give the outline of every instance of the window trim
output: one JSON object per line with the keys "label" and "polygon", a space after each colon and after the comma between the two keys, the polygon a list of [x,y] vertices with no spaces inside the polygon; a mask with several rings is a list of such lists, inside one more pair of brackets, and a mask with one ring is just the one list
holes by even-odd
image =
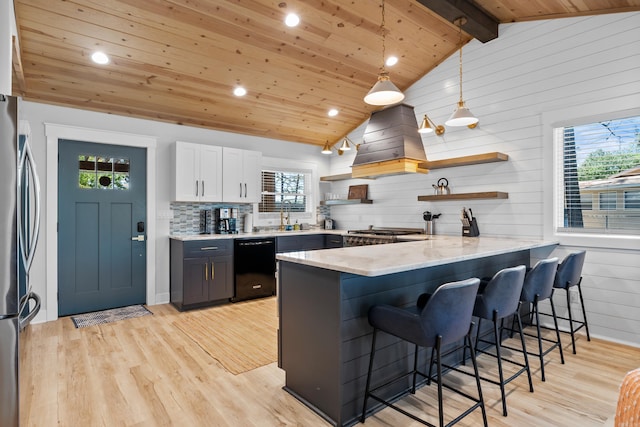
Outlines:
{"label": "window trim", "polygon": [[[292,225],[296,220],[300,223],[305,223],[316,224],[316,208],[319,191],[317,165],[311,162],[306,162],[294,161],[290,159],[267,157],[263,156],[260,170],[271,170],[295,172],[299,172],[309,175],[309,180],[306,212],[292,212],[290,218]],[[280,213],[259,213],[259,203],[253,203],[254,221],[254,225],[261,227],[276,227],[280,225]],[[296,165],[293,168],[292,163]]]}
{"label": "window trim", "polygon": [[556,230],[559,209],[558,202],[557,184],[561,172],[557,166],[561,163],[559,146],[559,139],[554,137],[558,128],[581,125],[595,122],[640,115],[640,109],[637,105],[637,93],[629,95],[591,103],[587,103],[542,113],[543,137],[543,237],[549,240],[559,241],[561,245],[574,246],[637,250],[640,240],[640,236],[608,234],[597,234],[582,232],[564,232]]}

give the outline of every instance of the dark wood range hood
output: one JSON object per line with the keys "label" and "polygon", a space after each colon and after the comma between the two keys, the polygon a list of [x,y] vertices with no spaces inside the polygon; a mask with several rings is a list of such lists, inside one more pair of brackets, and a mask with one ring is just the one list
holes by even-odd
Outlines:
{"label": "dark wood range hood", "polygon": [[352,166],[352,178],[366,178],[411,173],[428,173],[427,169],[421,168],[420,164],[427,161],[421,137],[418,131],[418,126],[413,107],[405,104],[398,104],[372,113],[363,137],[363,141],[360,145]]}

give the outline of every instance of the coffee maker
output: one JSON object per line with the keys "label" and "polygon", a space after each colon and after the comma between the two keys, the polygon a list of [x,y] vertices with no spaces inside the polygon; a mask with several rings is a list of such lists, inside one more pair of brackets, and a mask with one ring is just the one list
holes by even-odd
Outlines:
{"label": "coffee maker", "polygon": [[237,233],[237,208],[215,208],[215,232],[218,234],[230,234]]}

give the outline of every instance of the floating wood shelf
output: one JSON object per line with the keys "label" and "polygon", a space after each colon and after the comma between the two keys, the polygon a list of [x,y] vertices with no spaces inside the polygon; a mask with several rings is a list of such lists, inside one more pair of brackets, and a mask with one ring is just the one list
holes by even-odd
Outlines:
{"label": "floating wood shelf", "polygon": [[488,153],[465,156],[454,158],[422,162],[419,166],[420,168],[429,169],[436,169],[472,165],[496,162],[507,161],[508,159],[508,155],[498,152],[492,152]]}
{"label": "floating wood shelf", "polygon": [[508,193],[495,191],[491,191],[489,192],[459,193],[450,194],[446,195],[425,195],[417,197],[418,201],[433,201],[454,200],[477,199],[508,199]]}
{"label": "floating wood shelf", "polygon": [[338,205],[359,204],[372,204],[372,200],[368,199],[333,199],[331,200],[321,201],[320,204],[323,205]]}

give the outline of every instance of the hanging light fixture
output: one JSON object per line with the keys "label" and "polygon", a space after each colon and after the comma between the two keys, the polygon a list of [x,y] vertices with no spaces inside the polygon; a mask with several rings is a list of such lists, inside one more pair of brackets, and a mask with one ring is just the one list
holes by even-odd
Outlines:
{"label": "hanging light fixture", "polygon": [[340,148],[340,150],[345,151],[350,151],[351,149],[351,147],[349,143],[349,139],[346,137],[345,137]]}
{"label": "hanging light fixture", "polygon": [[463,99],[462,90],[462,27],[468,20],[464,17],[455,19],[453,23],[459,27],[459,42],[460,46],[459,53],[459,88],[460,96],[456,110],[445,123],[448,126],[466,126],[473,128],[477,126],[479,119],[474,116],[468,108],[467,108]]}
{"label": "hanging light fixture", "polygon": [[325,143],[321,152],[322,154],[329,155],[332,153],[331,148],[327,140]]}
{"label": "hanging light fixture", "polygon": [[382,41],[382,65],[378,76],[378,80],[364,98],[364,100],[367,104],[379,106],[391,105],[399,102],[403,100],[405,96],[391,81],[385,67],[385,9],[384,0],[382,0],[382,19],[381,23]]}
{"label": "hanging light fixture", "polygon": [[419,133],[431,133],[435,131],[436,135],[440,136],[445,133],[445,128],[441,125],[437,125],[425,114],[422,122],[418,130]]}

